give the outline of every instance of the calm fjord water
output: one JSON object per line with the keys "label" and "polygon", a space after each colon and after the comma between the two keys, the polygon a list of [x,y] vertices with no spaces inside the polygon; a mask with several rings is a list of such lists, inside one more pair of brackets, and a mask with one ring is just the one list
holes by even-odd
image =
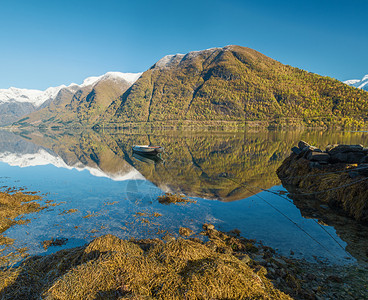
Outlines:
{"label": "calm fjord water", "polygon": [[[368,132],[267,131],[236,133],[223,133],[161,132],[148,134],[139,132],[100,132],[86,131],[78,133],[25,133],[18,135],[0,131],[0,182],[2,186],[26,187],[26,190],[49,194],[43,200],[53,200],[58,205],[27,216],[31,221],[27,224],[13,226],[5,232],[6,236],[15,239],[15,247],[27,246],[29,254],[51,253],[62,249],[56,246],[44,250],[40,242],[54,238],[64,238],[68,240],[64,248],[83,244],[98,236],[109,233],[125,238],[133,237],[138,238],[163,236],[167,233],[177,235],[181,226],[190,228],[198,234],[203,223],[211,223],[221,230],[239,229],[244,237],[260,240],[266,245],[276,248],[281,254],[304,258],[312,260],[316,258],[337,263],[355,262],[342,248],[352,249],[356,246],[346,236],[353,236],[365,229],[352,226],[349,233],[343,232],[341,224],[318,224],[318,217],[299,210],[280,183],[275,172],[281,163],[290,153],[290,148],[302,139],[320,147],[333,143],[360,144],[368,145]],[[131,147],[135,144],[155,144],[165,146],[165,152],[158,161],[132,154]],[[156,198],[165,192],[182,193],[198,201],[184,205],[161,205]]]}

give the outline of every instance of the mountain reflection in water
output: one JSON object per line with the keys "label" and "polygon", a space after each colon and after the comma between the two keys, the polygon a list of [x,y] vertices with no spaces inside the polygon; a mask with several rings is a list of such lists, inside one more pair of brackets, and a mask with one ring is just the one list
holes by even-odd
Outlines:
{"label": "mountain reflection in water", "polygon": [[[27,132],[17,135],[0,131],[0,160],[8,166],[0,165],[1,170],[8,172],[9,179],[2,178],[2,185],[18,184],[29,188],[51,193],[50,198],[67,202],[53,212],[49,210],[38,214],[39,220],[27,224],[27,232],[34,232],[28,237],[20,227],[9,229],[8,234],[23,241],[35,254],[43,251],[39,246],[41,239],[61,236],[69,238],[67,248],[90,240],[93,236],[108,233],[116,234],[122,237],[151,235],[155,232],[162,233],[166,230],[176,231],[181,226],[188,226],[198,233],[202,222],[212,222],[222,230],[240,229],[245,237],[260,239],[266,244],[277,248],[284,254],[289,254],[290,250],[302,257],[310,258],[314,256],[343,260],[347,254],[310,219],[304,219],[293,204],[267,190],[274,192],[284,191],[275,172],[281,162],[290,154],[290,148],[302,139],[320,147],[333,143],[358,144],[368,145],[368,133],[301,131],[263,131],[239,133],[154,132],[149,133],[135,132],[103,132],[85,131],[77,133],[51,132]],[[161,207],[155,200],[163,192],[181,193],[199,199],[197,205]],[[152,144],[164,146],[165,150],[161,157],[151,158],[132,153],[131,147],[136,144]],[[131,216],[144,207],[148,215],[158,210],[163,216],[151,222],[150,230],[139,227],[136,219]],[[281,211],[301,226],[318,241],[325,243],[322,247],[305,235],[291,222],[276,211]],[[325,229],[344,245],[332,226]],[[60,215],[59,212],[78,208],[78,213]],[[329,249],[335,254],[325,253],[325,248]],[[55,251],[61,249],[56,247],[47,251]],[[32,168],[27,170],[16,166]],[[91,174],[85,175],[84,169]],[[231,203],[222,203],[205,199]]]}

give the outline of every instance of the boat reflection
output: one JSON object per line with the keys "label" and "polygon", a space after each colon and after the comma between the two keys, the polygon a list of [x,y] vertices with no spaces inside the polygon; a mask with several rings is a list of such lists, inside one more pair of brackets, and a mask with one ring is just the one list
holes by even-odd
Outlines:
{"label": "boat reflection", "polygon": [[133,152],[132,157],[141,162],[143,162],[149,164],[158,164],[163,162],[163,160],[160,155],[149,155],[139,154],[135,152]]}

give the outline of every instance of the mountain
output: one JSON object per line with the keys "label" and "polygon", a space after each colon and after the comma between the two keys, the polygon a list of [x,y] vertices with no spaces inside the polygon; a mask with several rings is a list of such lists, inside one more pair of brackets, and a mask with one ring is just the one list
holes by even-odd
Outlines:
{"label": "mountain", "polygon": [[343,126],[362,125],[368,111],[368,92],[352,88],[337,80],[311,73],[283,64],[249,48],[237,46],[227,46],[222,48],[215,48],[181,54],[165,56],[144,73],[124,94],[113,102],[98,120],[98,125],[111,126],[125,122],[145,123],[149,122],[161,124],[170,121],[188,123],[236,121],[243,124],[250,121],[264,121],[270,125],[297,125],[320,126],[335,124]]}
{"label": "mountain", "polygon": [[298,126],[321,127],[331,126],[348,127],[359,127],[366,126],[368,119],[368,91],[351,87],[333,78],[325,77],[283,64],[252,49],[231,45],[224,47],[190,52],[186,54],[167,55],[142,74],[108,73],[102,76],[89,79],[80,86],[65,87],[60,90],[52,101],[46,102],[42,108],[26,116],[15,124],[22,127],[35,126],[40,128],[91,127],[96,129],[100,127],[111,128],[130,126],[144,126],[148,123],[152,126],[194,127],[198,129],[202,126],[243,127],[248,125],[265,127],[274,126]]}
{"label": "mountain", "polygon": [[368,74],[361,79],[362,80],[356,79],[344,81],[344,83],[350,86],[362,89],[366,91],[368,91]]}
{"label": "mountain", "polygon": [[[123,82],[124,85],[129,87],[142,73],[131,73],[109,72],[101,76],[87,77],[81,85],[73,83],[68,86],[63,85],[56,87],[51,87],[43,91],[39,90],[14,88],[14,87],[7,89],[0,89],[0,125],[6,125],[16,121],[22,117],[35,111],[39,111],[50,106],[50,110],[61,104],[69,104],[75,93],[81,90],[91,91],[93,86],[99,84],[99,89],[101,88],[102,82]],[[39,116],[45,117],[48,114],[43,111]],[[125,91],[126,88],[118,90]],[[38,115],[36,112],[34,118]]]}
{"label": "mountain", "polygon": [[103,113],[112,102],[121,95],[137,80],[141,73],[131,73],[109,72],[104,75],[97,77],[91,77],[86,79],[81,86],[72,86],[73,89],[67,88],[61,89],[53,101],[43,108],[35,112],[28,115],[23,119],[18,121],[18,124],[31,125],[41,127],[76,126],[94,123],[99,115]]}

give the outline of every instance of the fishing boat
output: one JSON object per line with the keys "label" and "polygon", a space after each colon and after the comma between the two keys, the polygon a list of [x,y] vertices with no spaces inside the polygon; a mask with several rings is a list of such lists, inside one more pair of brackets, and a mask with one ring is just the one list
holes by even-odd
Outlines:
{"label": "fishing boat", "polygon": [[133,152],[146,155],[156,155],[163,152],[164,150],[164,148],[160,146],[139,145],[138,145],[136,145],[132,147]]}

